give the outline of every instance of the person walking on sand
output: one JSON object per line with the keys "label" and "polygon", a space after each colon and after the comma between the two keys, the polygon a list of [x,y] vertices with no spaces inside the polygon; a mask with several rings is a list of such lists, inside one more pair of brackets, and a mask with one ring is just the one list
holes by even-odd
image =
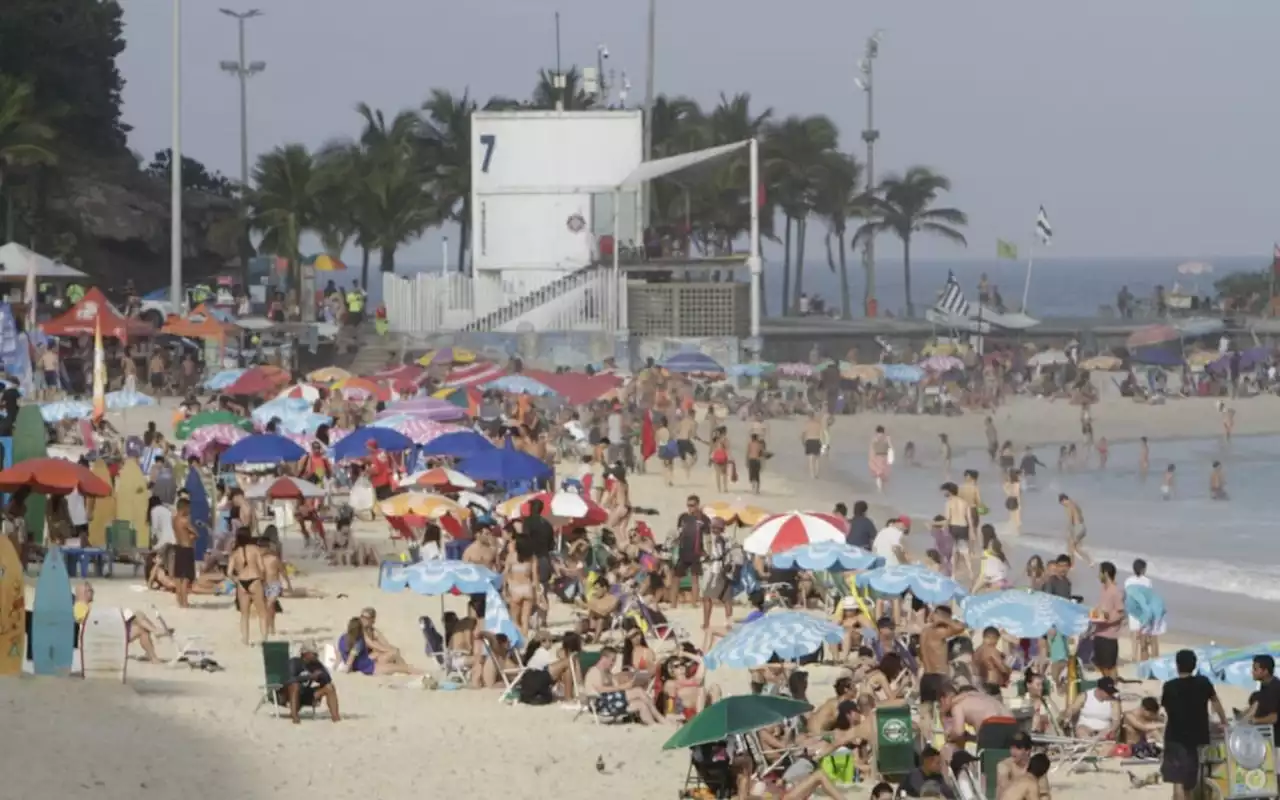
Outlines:
{"label": "person walking on sand", "polygon": [[869,445],[869,467],[879,493],[883,494],[885,490],[885,485],[889,477],[893,460],[893,450],[892,441],[885,431],[884,426],[877,426]]}
{"label": "person walking on sand", "polygon": [[760,493],[762,465],[767,455],[767,448],[766,443],[759,433],[752,432],[747,444],[746,457],[746,462],[749,482],[752,492],[756,494]]}
{"label": "person walking on sand", "polygon": [[1224,501],[1228,500],[1229,498],[1225,488],[1225,474],[1222,465],[1220,461],[1213,461],[1212,468],[1209,480],[1209,490],[1211,499],[1215,500]]}
{"label": "person walking on sand", "polygon": [[677,423],[675,437],[677,453],[684,468],[686,480],[691,477],[691,471],[697,460],[697,452],[694,443],[696,436],[697,423],[691,410],[682,415]]}
{"label": "person walking on sand", "polygon": [[963,481],[958,490],[959,496],[968,504],[969,520],[969,528],[972,535],[967,541],[971,563],[977,563],[980,556],[979,543],[977,535],[980,525],[980,518],[987,513],[987,509],[982,499],[979,483],[979,472],[975,470],[965,470],[963,474]]}
{"label": "person walking on sand", "polygon": [[240,527],[236,534],[235,544],[230,557],[227,570],[228,577],[236,581],[236,599],[241,615],[241,634],[243,643],[249,646],[249,620],[253,609],[257,610],[260,637],[265,641],[267,633],[266,606],[264,578],[265,570],[261,548],[248,528]]}
{"label": "person walking on sand", "polygon": [[1078,557],[1082,559],[1091,567],[1094,563],[1092,559],[1084,550],[1082,544],[1087,534],[1084,516],[1081,507],[1064,493],[1059,495],[1059,502],[1065,510],[1067,518],[1067,554],[1073,558]]}
{"label": "person walking on sand", "polygon": [[820,460],[824,435],[823,425],[816,412],[810,412],[800,434],[803,451],[806,457],[810,476],[813,480],[818,479],[820,470]]}
{"label": "person walking on sand", "polygon": [[1227,407],[1225,403],[1220,401],[1218,407],[1219,410],[1222,415],[1222,424],[1225,442],[1230,442],[1232,438],[1232,434],[1235,422],[1235,409]]}
{"label": "person walking on sand", "polygon": [[190,518],[190,503],[186,497],[178,500],[176,507],[176,515],[173,520],[172,574],[175,584],[175,594],[178,606],[182,608],[189,608],[189,594],[191,585],[195,578],[195,564],[194,547],[197,534]]}
{"label": "person walking on sand", "polygon": [[972,526],[971,508],[967,500],[959,492],[959,487],[948,481],[941,486],[945,502],[943,516],[948,527],[953,547],[951,556],[950,571],[953,576],[957,574],[960,562],[963,561],[968,575],[973,576],[973,560],[970,553],[971,532],[976,533],[976,526]]}
{"label": "person walking on sand", "polygon": [[988,416],[984,420],[984,425],[987,444],[987,450],[991,463],[997,462],[997,456],[999,449],[999,437],[992,417]]}

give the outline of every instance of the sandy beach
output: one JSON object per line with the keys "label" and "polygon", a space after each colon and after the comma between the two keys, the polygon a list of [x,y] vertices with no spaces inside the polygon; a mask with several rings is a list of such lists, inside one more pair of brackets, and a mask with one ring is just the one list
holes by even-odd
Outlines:
{"label": "sandy beach", "polygon": [[[227,598],[196,597],[190,610],[176,609],[172,595],[146,592],[125,570],[112,580],[94,580],[99,606],[122,606],[152,613],[153,605],[177,631],[176,641],[197,634],[225,671],[213,674],[178,666],[130,663],[127,686],[75,679],[0,679],[0,705],[10,728],[0,748],[0,797],[61,796],[122,800],[180,796],[189,800],[237,798],[397,798],[435,794],[453,797],[670,798],[684,785],[688,753],[661,751],[671,727],[599,726],[559,706],[509,707],[490,690],[436,691],[409,687],[409,678],[335,674],[344,720],[334,725],[322,714],[295,727],[265,708],[254,714],[263,673],[260,650],[239,643],[238,616]],[[770,422],[773,457],[765,470],[763,494],[753,502],[772,510],[828,510],[836,502],[873,501],[865,474],[866,441],[877,424],[888,427],[896,442],[933,440],[945,430],[959,449],[982,445],[981,417],[971,414],[957,418],[865,415],[839,418],[834,429],[831,459],[821,480],[808,481],[799,451],[799,421]],[[293,529],[286,538],[286,551],[302,573],[294,583],[327,593],[327,599],[288,600],[278,624],[281,639],[331,641],[363,606],[375,606],[385,635],[418,667],[427,667],[417,617],[440,612],[439,599],[381,592],[373,568],[330,567],[301,555],[301,539]],[[1221,426],[1210,400],[1185,400],[1153,408],[1110,397],[1093,409],[1098,433],[1112,438],[1216,436]],[[1057,443],[1077,438],[1079,408],[1062,403],[1019,399],[994,414],[1002,435],[1020,443]],[[666,487],[655,466],[631,479],[633,503],[660,509],[648,522],[663,537],[690,492],[715,500],[711,471],[700,464],[687,482],[678,468],[675,487]],[[1104,762],[1100,771],[1051,776],[1054,797],[1069,800],[1128,794],[1129,780],[1119,763]],[[1236,434],[1280,433],[1280,400],[1272,397],[1240,402]],[[169,411],[161,407],[111,415],[115,425],[134,433],[154,418],[167,431]],[[1178,622],[1193,613],[1169,598],[1173,632],[1161,643],[1164,653],[1203,636],[1187,635]],[[814,703],[828,698],[838,669],[822,665],[809,670]],[[709,675],[728,694],[748,691],[746,671],[722,668]],[[361,541],[389,551],[386,525],[362,522],[357,532]],[[701,623],[685,606],[673,617],[694,632]],[[1246,692],[1223,688],[1226,707],[1244,705]],[[1072,577],[1091,595],[1092,572],[1080,567]],[[569,622],[568,609],[552,605],[552,627]],[[1010,559],[1018,572],[1026,551],[1016,545]],[[1125,687],[1158,696],[1158,683]],[[891,509],[875,504],[871,516],[881,522]],[[1157,787],[1134,793],[1163,798],[1168,789]],[[161,641],[160,655],[172,656],[174,641]],[[732,441],[743,442],[741,426],[731,424]],[[447,606],[461,611],[462,598],[448,597]],[[921,457],[928,462],[934,451],[921,445]]]}

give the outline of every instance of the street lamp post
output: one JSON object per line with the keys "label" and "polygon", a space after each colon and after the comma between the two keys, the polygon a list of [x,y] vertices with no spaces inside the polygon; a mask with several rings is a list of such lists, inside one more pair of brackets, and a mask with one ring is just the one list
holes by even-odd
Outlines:
{"label": "street lamp post", "polygon": [[[866,123],[861,135],[866,145],[866,191],[869,195],[875,187],[874,154],[875,143],[880,135],[874,124],[874,64],[882,37],[882,31],[877,31],[867,39],[864,57],[859,62],[859,76],[855,78],[855,83],[866,95]],[[875,315],[875,245],[874,236],[865,237],[862,261],[866,277],[866,286],[864,294],[864,314]]]}
{"label": "street lamp post", "polygon": [[246,21],[262,14],[260,10],[254,9],[244,12],[237,12],[224,8],[220,12],[237,20],[238,26],[238,61],[225,60],[220,62],[220,69],[237,77],[239,81],[240,119],[240,153],[241,165],[242,205],[249,185],[249,165],[247,131],[247,79],[265,70],[266,64],[263,60],[248,62],[246,56]]}
{"label": "street lamp post", "polygon": [[182,160],[181,137],[181,0],[173,0],[172,61],[171,73],[172,81],[172,133],[170,167],[171,177],[171,301],[175,314],[181,309],[182,291],[182,181],[181,172]]}

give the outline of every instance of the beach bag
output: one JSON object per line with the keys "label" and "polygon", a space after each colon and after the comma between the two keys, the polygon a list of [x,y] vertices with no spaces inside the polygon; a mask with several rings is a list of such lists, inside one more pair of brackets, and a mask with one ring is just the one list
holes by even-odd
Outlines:
{"label": "beach bag", "polygon": [[894,448],[890,447],[887,452],[886,459],[887,464],[891,466],[895,463],[895,453]]}
{"label": "beach bag", "polygon": [[857,765],[853,752],[842,747],[840,750],[825,757],[819,764],[819,768],[836,784],[840,786],[846,786],[854,784],[857,780]]}

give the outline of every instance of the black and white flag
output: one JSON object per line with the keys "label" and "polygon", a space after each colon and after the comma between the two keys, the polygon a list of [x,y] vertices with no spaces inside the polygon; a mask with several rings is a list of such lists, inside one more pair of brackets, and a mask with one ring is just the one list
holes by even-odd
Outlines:
{"label": "black and white flag", "polygon": [[970,303],[965,299],[963,291],[953,272],[949,272],[945,286],[935,306],[936,311],[958,317],[968,317],[970,312]]}
{"label": "black and white flag", "polygon": [[1052,241],[1053,233],[1052,227],[1043,206],[1040,206],[1035,225],[1036,232],[1043,245],[1050,245]]}

